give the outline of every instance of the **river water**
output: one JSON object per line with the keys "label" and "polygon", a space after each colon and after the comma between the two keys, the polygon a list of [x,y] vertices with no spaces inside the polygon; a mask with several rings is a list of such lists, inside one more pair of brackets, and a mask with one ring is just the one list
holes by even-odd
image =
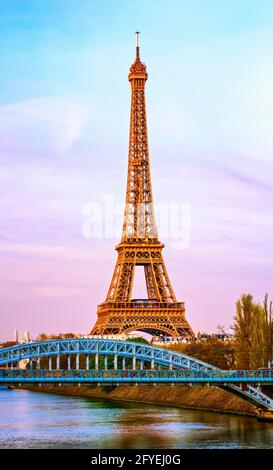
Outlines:
{"label": "river water", "polygon": [[120,448],[257,448],[273,448],[273,423],[259,423],[255,418],[224,414],[151,405],[147,405],[72,397],[21,390],[0,390],[0,448]]}

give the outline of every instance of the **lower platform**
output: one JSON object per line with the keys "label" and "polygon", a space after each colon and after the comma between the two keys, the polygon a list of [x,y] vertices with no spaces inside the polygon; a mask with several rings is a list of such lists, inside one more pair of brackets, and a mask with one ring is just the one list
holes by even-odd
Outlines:
{"label": "lower platform", "polygon": [[191,337],[193,332],[185,317],[185,307],[183,302],[161,302],[155,301],[143,300],[141,301],[119,302],[106,302],[99,305],[97,313],[98,317],[96,323],[91,332],[92,335],[124,334],[134,331],[140,331],[148,333],[152,335],[161,336]]}

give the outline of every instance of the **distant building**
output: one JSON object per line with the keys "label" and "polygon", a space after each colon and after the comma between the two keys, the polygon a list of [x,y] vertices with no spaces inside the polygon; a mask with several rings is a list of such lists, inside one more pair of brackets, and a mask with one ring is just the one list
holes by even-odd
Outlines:
{"label": "distant building", "polygon": [[30,341],[30,335],[28,329],[26,329],[24,334],[22,338],[21,337],[21,342],[24,343],[29,343]]}
{"label": "distant building", "polygon": [[13,341],[16,343],[18,343],[19,339],[18,331],[16,328],[14,331],[13,337]]}
{"label": "distant building", "polygon": [[192,339],[186,337],[166,336],[153,336],[151,340],[151,344],[155,346],[170,345],[172,345],[180,343],[187,343],[192,341]]}

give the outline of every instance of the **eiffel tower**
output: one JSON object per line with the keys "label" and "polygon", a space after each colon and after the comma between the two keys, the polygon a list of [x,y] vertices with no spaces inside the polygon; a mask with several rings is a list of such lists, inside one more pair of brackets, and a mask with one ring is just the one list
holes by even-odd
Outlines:
{"label": "eiffel tower", "polygon": [[[130,69],[128,78],[131,85],[131,106],[128,167],[126,202],[121,242],[116,247],[118,255],[112,279],[105,302],[99,304],[97,312],[98,318],[92,330],[91,335],[103,335],[127,333],[138,330],[154,335],[159,335],[185,337],[193,334],[191,327],[185,318],[185,309],[184,302],[177,301],[168,275],[162,254],[163,245],[158,239],[157,229],[155,220],[151,182],[145,99],[145,84],[148,77],[145,64],[140,61],[138,38],[139,33],[136,32],[136,58]],[[132,295],[135,267],[140,265],[144,268],[148,299],[131,299]]]}

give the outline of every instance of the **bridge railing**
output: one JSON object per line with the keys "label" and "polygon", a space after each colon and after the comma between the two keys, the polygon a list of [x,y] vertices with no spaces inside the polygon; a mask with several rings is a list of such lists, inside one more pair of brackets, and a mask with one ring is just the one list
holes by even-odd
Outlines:
{"label": "bridge railing", "polygon": [[103,312],[112,308],[126,309],[130,311],[142,309],[158,309],[163,310],[167,308],[170,309],[185,309],[185,302],[162,302],[142,300],[140,299],[135,301],[125,302],[109,302],[98,305],[98,312]]}
{"label": "bridge railing", "polygon": [[0,369],[0,381],[32,381],[47,381],[51,378],[54,382],[59,380],[68,381],[99,381],[99,379],[113,381],[145,381],[152,382],[156,381],[165,382],[173,381],[184,382],[198,382],[237,383],[273,383],[273,370],[263,371],[220,371],[198,372],[187,370],[105,370],[102,369],[98,370],[71,370],[29,369],[25,370],[15,369]]}

